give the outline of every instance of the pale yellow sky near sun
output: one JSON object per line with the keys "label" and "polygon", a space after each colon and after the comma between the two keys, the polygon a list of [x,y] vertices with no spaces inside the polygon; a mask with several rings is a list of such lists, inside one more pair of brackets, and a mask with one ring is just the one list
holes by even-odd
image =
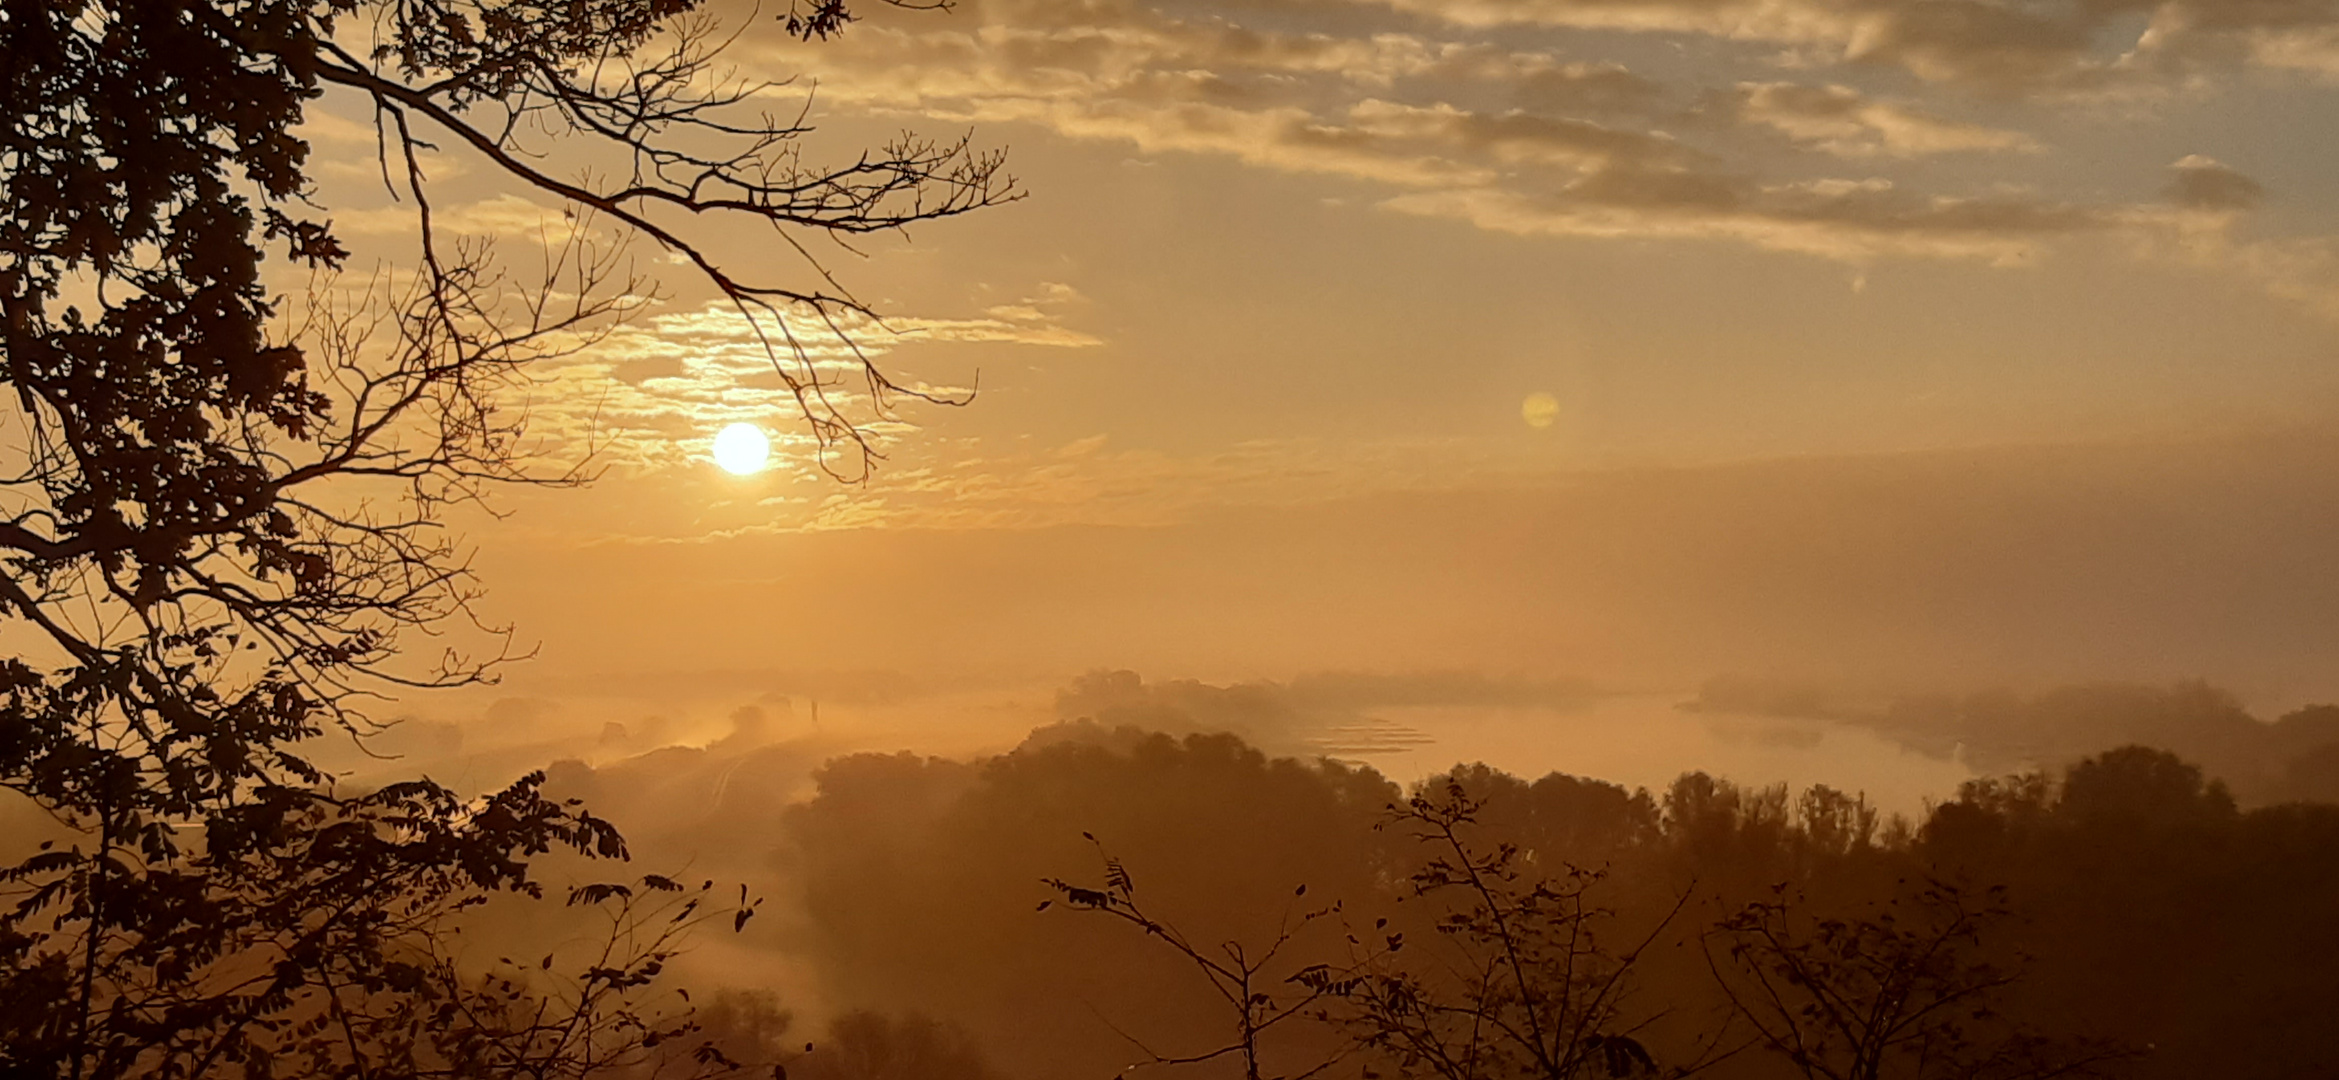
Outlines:
{"label": "pale yellow sky near sun", "polygon": [[[998,671],[1042,677],[1100,663],[1162,672],[1270,675],[1326,666],[1524,669],[1673,683],[1746,667],[1905,683],[2210,674],[2277,701],[2325,691],[2331,585],[2307,541],[2335,478],[2321,463],[2339,380],[2339,172],[2329,145],[2339,26],[2323,9],[2269,21],[2201,2],[2005,8],[2004,27],[1927,22],[1914,1],[1428,0],[1220,3],[973,0],[945,13],[877,9],[837,41],[807,47],[753,24],[732,54],[790,109],[816,88],[809,155],[838,158],[904,127],[1006,147],[1029,200],[819,256],[890,321],[848,328],[891,370],[932,389],[981,388],[967,408],[907,407],[872,428],[888,458],[869,484],[840,486],[806,465],[806,434],[748,329],[679,268],[642,253],[670,297],[608,343],[539,372],[529,408],[554,455],[600,440],[607,478],[586,491],[515,496],[511,521],[473,523],[496,612],[546,647],[532,674],[754,667]],[[380,192],[363,115],[330,98],[339,118],[313,124],[325,201],[364,254],[396,253],[405,213]],[[442,220],[522,243],[560,213],[550,201],[494,185],[451,153],[436,171]],[[739,421],[771,433],[773,468],[738,478],[712,464],[714,432]],[[703,233],[721,258],[783,277],[808,271],[768,236]],[[818,344],[812,359],[836,371],[845,351]]]}

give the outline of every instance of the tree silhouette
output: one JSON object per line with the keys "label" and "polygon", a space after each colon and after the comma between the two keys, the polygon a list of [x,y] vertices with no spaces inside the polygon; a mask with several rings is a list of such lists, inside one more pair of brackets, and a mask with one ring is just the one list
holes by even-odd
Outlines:
{"label": "tree silhouette", "polygon": [[1432,852],[1408,880],[1413,897],[1449,903],[1434,925],[1447,953],[1431,963],[1387,949],[1362,958],[1350,974],[1315,973],[1310,981],[1333,986],[1350,1008],[1342,1021],[1362,1046],[1395,1062],[1402,1074],[1462,1080],[1514,1077],[1557,1080],[1686,1074],[1696,1066],[1678,1066],[1666,1074],[1637,1036],[1648,1021],[1631,1017],[1626,1003],[1635,964],[1681,910],[1679,903],[1642,939],[1619,952],[1600,939],[1610,915],[1593,897],[1604,873],[1565,864],[1550,875],[1531,875],[1522,868],[1522,849],[1505,839],[1486,845],[1471,838],[1483,806],[1460,782],[1449,780],[1443,790],[1423,790],[1391,809],[1384,827],[1400,831]]}
{"label": "tree silhouette", "polygon": [[2131,1055],[2107,1043],[2042,1037],[2002,1013],[2003,996],[2021,977],[1978,956],[1984,930],[2009,915],[2002,887],[1973,892],[1948,882],[1931,881],[1869,917],[1819,917],[1780,886],[1776,898],[1749,904],[1709,933],[1707,954],[1716,981],[1761,1045],[1813,1080],[2047,1080],[2104,1075],[2105,1067]]}
{"label": "tree silhouette", "polygon": [[[1133,926],[1164,945],[1198,972],[1233,1016],[1232,1038],[1214,1047],[1183,1053],[1162,1053],[1128,1037],[1147,1056],[1142,1065],[1195,1065],[1226,1059],[1240,1063],[1245,1080],[1308,1080],[1338,1063],[1339,1053],[1317,1057],[1287,1071],[1268,1065],[1270,1037],[1287,1033],[1320,1016],[1318,1005],[1345,992],[1333,972],[1319,964],[1300,966],[1283,955],[1311,926],[1339,915],[1338,905],[1293,908],[1290,904],[1277,918],[1275,932],[1263,942],[1251,944],[1229,939],[1214,946],[1194,939],[1173,923],[1155,917],[1137,900],[1134,879],[1120,860],[1104,853],[1098,845],[1104,872],[1101,888],[1089,888],[1055,878],[1043,880],[1070,908],[1099,913]],[[1304,902],[1307,889],[1304,883],[1293,890],[1293,906]],[[1393,936],[1385,947],[1393,951],[1402,944]],[[1056,901],[1045,901],[1039,907],[1044,911]]]}
{"label": "tree silhouette", "polygon": [[1219,1047],[1180,1055],[1146,1050],[1149,1065],[1192,1065],[1230,1057],[1243,1063],[1246,1080],[1262,1080],[1263,1038],[1276,1029],[1312,1025],[1330,1036],[1328,1049],[1277,1076],[1305,1080],[1357,1055],[1402,1074],[1450,1080],[1594,1080],[1688,1074],[1703,1067],[1713,1047],[1701,1048],[1697,1061],[1663,1070],[1638,1035],[1649,1019],[1633,1017],[1626,1003],[1635,964],[1682,910],[1678,902],[1649,933],[1621,952],[1599,940],[1609,913],[1592,900],[1602,874],[1571,867],[1552,877],[1532,877],[1521,870],[1521,849],[1506,840],[1482,847],[1470,837],[1483,806],[1456,780],[1389,807],[1382,825],[1424,846],[1429,855],[1407,879],[1409,897],[1440,905],[1432,926],[1445,949],[1411,948],[1385,917],[1347,934],[1349,954],[1337,960],[1289,961],[1282,956],[1312,924],[1342,917],[1340,903],[1282,915],[1273,936],[1257,947],[1229,941],[1211,949],[1139,905],[1132,877],[1117,859],[1106,857],[1102,888],[1044,879],[1068,906],[1129,922],[1200,970],[1234,1016],[1234,1038]]}
{"label": "tree silhouette", "polygon": [[[476,588],[442,516],[497,483],[577,483],[580,472],[529,465],[523,417],[498,405],[526,364],[591,344],[646,293],[598,222],[648,238],[774,335],[768,350],[824,447],[869,448],[781,314],[840,330],[872,313],[813,263],[807,288],[753,280],[722,267],[693,240],[692,223],[731,218],[767,226],[800,253],[797,234],[858,234],[956,214],[1014,196],[997,156],[909,137],[836,168],[809,166],[797,149],[802,123],[744,110],[763,87],[716,77],[722,37],[696,0],[59,0],[0,12],[0,186],[0,377],[12,386],[0,486],[0,612],[13,646],[0,662],[0,782],[55,823],[48,840],[0,873],[0,1073],[76,1077],[219,1074],[500,1075],[547,1065],[461,1051],[460,1031],[514,1033],[432,957],[448,916],[496,893],[538,894],[527,860],[558,847],[605,859],[625,852],[609,825],[539,794],[537,777],[473,801],[426,782],[338,794],[300,745],[330,731],[366,734],[365,700],[395,689],[478,682],[509,649],[414,658],[402,643],[470,621]],[[349,259],[312,187],[300,123],[329,86],[355,92],[374,109],[383,181],[413,214],[420,263],[348,290],[330,278]],[[564,201],[578,222],[523,273],[439,229],[421,155],[438,146],[465,152],[514,184]],[[637,939],[583,975],[561,1023],[632,1014],[585,1003],[638,988],[663,946]],[[360,998],[416,1024],[421,1001],[477,1005],[430,1017],[432,1037],[395,1053],[356,1011]],[[563,180],[552,170],[562,150],[629,161],[620,178]],[[799,35],[833,35],[851,12],[829,1],[783,16]],[[596,1041],[542,1043],[560,1069],[594,1065]],[[305,299],[286,294],[271,258],[322,276]],[[548,1024],[547,999],[517,982],[509,1014]],[[864,362],[868,396],[879,410],[898,387]],[[618,1025],[638,1042],[657,1031],[637,1018]],[[610,885],[585,899],[628,905]]]}

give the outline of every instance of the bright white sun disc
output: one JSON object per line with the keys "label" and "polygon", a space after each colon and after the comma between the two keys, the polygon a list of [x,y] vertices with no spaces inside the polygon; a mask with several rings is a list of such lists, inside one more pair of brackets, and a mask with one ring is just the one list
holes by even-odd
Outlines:
{"label": "bright white sun disc", "polygon": [[756,425],[739,421],[724,427],[714,438],[712,450],[714,459],[721,468],[735,475],[746,475],[762,470],[769,458],[770,448],[768,439]]}

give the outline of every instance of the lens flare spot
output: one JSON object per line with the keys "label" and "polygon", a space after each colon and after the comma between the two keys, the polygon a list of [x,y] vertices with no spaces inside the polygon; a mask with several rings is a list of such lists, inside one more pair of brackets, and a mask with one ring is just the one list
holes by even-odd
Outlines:
{"label": "lens flare spot", "polygon": [[712,453],[717,465],[735,475],[747,475],[762,470],[769,460],[770,448],[768,437],[756,425],[740,421],[724,427],[713,439]]}
{"label": "lens flare spot", "polygon": [[1536,392],[1528,395],[1521,404],[1521,417],[1528,426],[1538,429],[1549,429],[1556,422],[1560,409],[1560,404],[1554,395],[1544,392]]}

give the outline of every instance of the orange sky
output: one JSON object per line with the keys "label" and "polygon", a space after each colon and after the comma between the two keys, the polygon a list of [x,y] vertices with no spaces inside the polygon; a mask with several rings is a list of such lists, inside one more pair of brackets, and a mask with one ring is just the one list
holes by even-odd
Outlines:
{"label": "orange sky", "polygon": [[[888,457],[870,483],[843,486],[809,467],[803,428],[747,329],[680,269],[642,251],[668,296],[614,339],[540,371],[528,403],[548,457],[598,445],[604,480],[582,491],[512,495],[509,521],[467,521],[497,616],[543,647],[507,691],[555,697],[630,680],[646,696],[700,672],[897,671],[919,684],[1045,686],[1097,665],[1231,680],[1327,669],[1561,674],[1632,689],[1682,689],[1723,671],[1775,672],[1879,689],[2209,676],[2269,708],[2339,696],[2326,662],[2339,635],[2326,543],[2339,503],[2331,422],[2339,418],[2339,177],[2329,144],[2339,27],[2323,9],[2183,3],[2063,6],[1900,0],[974,1],[947,12],[873,11],[839,41],[807,47],[752,23],[731,55],[790,110],[814,92],[809,156],[838,158],[903,126],[1007,148],[1028,200],[846,250],[819,239],[810,250],[891,321],[847,328],[894,373],[935,389],[981,387],[968,408],[906,407],[871,427]],[[406,219],[373,177],[371,128],[350,111],[310,125],[337,224],[368,252],[395,257]],[[448,156],[436,171],[442,220],[521,251],[560,214]],[[777,469],[741,479],[710,464],[713,432],[743,420],[780,440]],[[706,235],[721,257],[773,276],[810,272],[768,237]],[[400,707],[464,714],[471,699]]]}

